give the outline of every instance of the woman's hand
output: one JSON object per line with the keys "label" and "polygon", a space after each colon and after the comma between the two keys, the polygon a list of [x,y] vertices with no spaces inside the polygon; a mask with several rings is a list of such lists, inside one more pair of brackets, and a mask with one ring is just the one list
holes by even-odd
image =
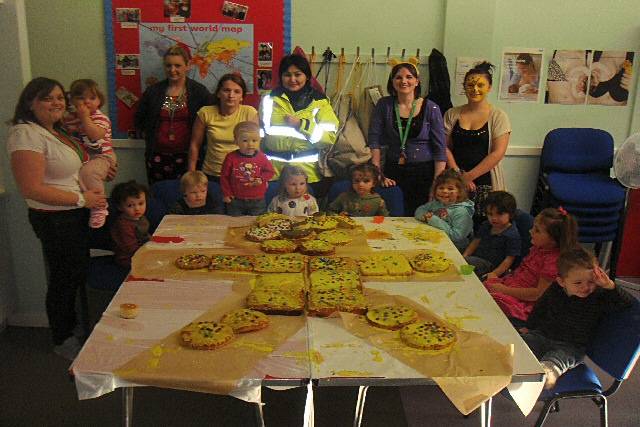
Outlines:
{"label": "woman's hand", "polygon": [[82,193],[85,200],[85,207],[90,209],[94,208],[103,209],[107,207],[106,197],[104,193],[100,190],[88,190]]}
{"label": "woman's hand", "polygon": [[108,168],[106,179],[108,181],[112,181],[116,176],[118,168],[118,165],[115,161],[114,164]]}
{"label": "woman's hand", "polygon": [[231,196],[227,196],[223,197],[223,202],[228,204],[229,202],[230,204],[233,199],[233,197]]}
{"label": "woman's hand", "polygon": [[285,123],[290,126],[295,127],[293,128],[299,129],[301,122],[302,121],[298,118],[292,115],[288,115],[286,116],[285,117]]}
{"label": "woman's hand", "polygon": [[476,190],[476,186],[469,174],[469,172],[464,172],[461,177],[463,180],[465,184],[467,191],[471,192],[475,192]]}
{"label": "woman's hand", "polygon": [[381,177],[380,180],[381,186],[384,187],[391,187],[396,185],[396,181],[392,179],[385,177]]}

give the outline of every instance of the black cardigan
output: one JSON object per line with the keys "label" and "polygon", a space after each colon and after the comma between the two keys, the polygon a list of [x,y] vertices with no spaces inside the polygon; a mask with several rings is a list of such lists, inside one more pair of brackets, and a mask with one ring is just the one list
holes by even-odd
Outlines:
{"label": "black cardigan", "polygon": [[[166,79],[147,88],[143,94],[135,115],[135,126],[138,133],[143,135],[145,140],[145,158],[148,159],[154,151],[156,134],[160,112],[165,99],[165,96],[168,85],[168,80]],[[210,105],[213,100],[212,96],[205,86],[189,78],[186,78],[187,101],[189,112],[189,125],[191,129],[196,118],[197,113],[201,107]],[[206,151],[206,144],[203,142],[201,151],[201,155]]]}

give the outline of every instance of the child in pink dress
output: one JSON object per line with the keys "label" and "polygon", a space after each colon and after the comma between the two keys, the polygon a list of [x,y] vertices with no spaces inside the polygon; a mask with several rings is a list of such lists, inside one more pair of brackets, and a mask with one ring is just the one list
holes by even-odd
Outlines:
{"label": "child in pink dress", "polygon": [[529,253],[518,267],[509,275],[499,278],[492,278],[485,281],[485,285],[494,299],[513,324],[519,327],[523,326],[537,301],[557,277],[557,260],[561,251],[575,247],[577,243],[577,226],[574,218],[567,213],[563,208],[546,208],[536,216],[531,232],[532,246]]}

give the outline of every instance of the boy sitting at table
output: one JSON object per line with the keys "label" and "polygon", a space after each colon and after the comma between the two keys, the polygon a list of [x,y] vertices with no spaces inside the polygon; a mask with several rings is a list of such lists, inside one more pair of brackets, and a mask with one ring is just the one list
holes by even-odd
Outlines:
{"label": "boy sitting at table", "polygon": [[273,167],[266,155],[260,151],[260,129],[257,123],[250,121],[245,121],[237,124],[234,129],[234,140],[239,149],[229,153],[223,161],[220,179],[227,214],[231,216],[251,215],[256,216],[266,212],[265,195],[267,189],[268,181],[273,177],[275,172]]}
{"label": "boy sitting at table", "polygon": [[593,255],[580,247],[575,247],[560,254],[557,264],[558,276],[538,301],[528,319],[526,327],[519,330],[521,336],[542,364],[546,377],[545,388],[550,389],[555,385],[557,378],[567,371],[582,363],[585,353],[586,347],[592,339],[599,323],[609,313],[619,311],[630,306],[634,300],[632,296],[616,285],[597,264]]}
{"label": "boy sitting at table", "polygon": [[170,209],[168,214],[183,215],[195,215],[218,214],[223,214],[222,206],[219,205],[208,192],[208,180],[205,174],[201,171],[189,171],[182,176],[180,182],[180,186],[183,196]]}
{"label": "boy sitting at table", "polygon": [[499,277],[509,270],[515,259],[521,253],[521,240],[520,235],[515,225],[511,222],[516,212],[516,201],[513,195],[505,191],[494,191],[489,193],[484,203],[487,220],[482,223],[475,237],[464,251],[463,255],[467,263],[475,267],[474,271],[480,279]]}

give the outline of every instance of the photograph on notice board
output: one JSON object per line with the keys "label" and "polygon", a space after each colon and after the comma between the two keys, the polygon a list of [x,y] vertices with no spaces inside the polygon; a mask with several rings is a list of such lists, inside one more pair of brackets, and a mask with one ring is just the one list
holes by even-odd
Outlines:
{"label": "photograph on notice board", "polygon": [[120,23],[121,28],[137,28],[137,25],[140,21],[141,13],[139,8],[116,8],[116,21]]}
{"label": "photograph on notice board", "polygon": [[504,101],[519,102],[537,102],[540,90],[540,71],[542,63],[543,49],[516,49],[503,52],[500,83],[499,99]]}
{"label": "photograph on notice board", "polygon": [[235,19],[243,21],[246,19],[248,12],[248,6],[228,1],[224,1],[222,8],[222,15]]}
{"label": "photograph on notice board", "polygon": [[272,69],[257,69],[257,82],[258,90],[265,91],[263,90],[268,90],[272,89]]}
{"label": "photograph on notice board", "polygon": [[592,50],[555,50],[548,66],[546,94],[545,95],[545,103],[550,104],[578,105],[585,104],[587,90],[589,86],[590,70],[590,66],[592,58]]}
{"label": "photograph on notice board", "polygon": [[190,0],[164,0],[164,16],[168,18],[173,22],[183,22],[185,18],[189,18],[191,15],[191,4]]}
{"label": "photograph on notice board", "polygon": [[596,105],[619,106],[626,106],[632,81],[632,73],[634,56],[634,52],[616,51],[603,51],[595,50],[593,53],[593,58],[590,69],[590,74],[589,89],[587,99],[587,104]]}
{"label": "photograph on notice board", "polygon": [[271,67],[273,63],[273,44],[269,42],[259,42],[258,45],[258,66],[263,67]]}
{"label": "photograph on notice board", "polygon": [[116,68],[121,69],[139,69],[139,55],[135,54],[116,54]]}

